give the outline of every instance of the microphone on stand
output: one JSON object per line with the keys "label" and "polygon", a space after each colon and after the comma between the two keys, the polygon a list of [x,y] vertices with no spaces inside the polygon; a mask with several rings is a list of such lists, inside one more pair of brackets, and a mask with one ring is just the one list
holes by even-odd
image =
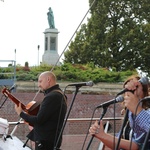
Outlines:
{"label": "microphone on stand", "polygon": [[[144,85],[148,85],[149,83],[149,81],[147,77],[142,77],[139,81],[140,83]],[[129,90],[126,88],[122,89],[117,95],[120,95],[128,91],[133,92],[135,91],[133,90]]]}
{"label": "microphone on stand", "polygon": [[15,90],[16,85],[15,83],[10,89],[8,89],[10,93],[14,88]]}
{"label": "microphone on stand", "polygon": [[103,103],[96,107],[96,108],[107,107],[112,104],[120,102],[123,102],[124,101],[124,97],[121,95],[117,97],[116,98]]}
{"label": "microphone on stand", "polygon": [[94,85],[93,81],[87,81],[89,82],[85,82],[73,83],[72,83],[67,86],[74,86],[78,87],[85,86],[93,86]]}

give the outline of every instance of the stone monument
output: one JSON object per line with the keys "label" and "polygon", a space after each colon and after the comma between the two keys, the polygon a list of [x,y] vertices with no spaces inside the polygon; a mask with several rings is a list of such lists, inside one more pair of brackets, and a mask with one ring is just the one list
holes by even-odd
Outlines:
{"label": "stone monument", "polygon": [[[50,7],[48,12],[47,15],[48,22],[49,26],[49,28],[45,29],[44,34],[45,34],[44,45],[44,53],[42,57],[42,63],[48,64],[51,65],[55,65],[59,58],[58,49],[58,33],[59,33],[57,29],[55,28],[54,15],[51,7]],[[60,62],[58,62],[57,65],[60,65]]]}

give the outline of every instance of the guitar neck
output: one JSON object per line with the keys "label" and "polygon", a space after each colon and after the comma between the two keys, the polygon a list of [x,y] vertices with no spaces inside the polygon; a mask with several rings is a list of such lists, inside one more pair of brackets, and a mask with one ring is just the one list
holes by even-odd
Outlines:
{"label": "guitar neck", "polygon": [[5,88],[5,89],[2,90],[2,93],[11,100],[12,100],[18,107],[20,102],[21,104],[21,106],[24,111],[26,111],[26,106],[23,104],[14,96],[8,91],[9,90]]}

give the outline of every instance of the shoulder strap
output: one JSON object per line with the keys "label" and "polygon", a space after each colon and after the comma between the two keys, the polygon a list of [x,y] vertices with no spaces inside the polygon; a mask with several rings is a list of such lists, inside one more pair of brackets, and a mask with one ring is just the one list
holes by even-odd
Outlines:
{"label": "shoulder strap", "polygon": [[64,94],[61,90],[53,90],[55,93],[55,91],[61,93],[63,96],[66,103],[67,105],[67,100]]}

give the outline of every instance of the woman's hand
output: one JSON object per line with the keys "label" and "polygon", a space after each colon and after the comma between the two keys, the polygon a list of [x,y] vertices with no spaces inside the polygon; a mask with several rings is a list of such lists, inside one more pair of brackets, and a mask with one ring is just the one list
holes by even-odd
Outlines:
{"label": "woman's hand", "polygon": [[125,86],[126,89],[131,90],[133,91],[137,89],[137,87],[142,86],[140,82],[137,80],[130,80],[130,82],[129,80]]}
{"label": "woman's hand", "polygon": [[103,124],[101,119],[100,124],[99,126],[98,121],[94,121],[96,122],[92,125],[91,126],[89,130],[89,132],[90,134],[95,136],[96,137],[100,139],[100,137],[102,137],[105,132],[104,133],[104,129]]}

